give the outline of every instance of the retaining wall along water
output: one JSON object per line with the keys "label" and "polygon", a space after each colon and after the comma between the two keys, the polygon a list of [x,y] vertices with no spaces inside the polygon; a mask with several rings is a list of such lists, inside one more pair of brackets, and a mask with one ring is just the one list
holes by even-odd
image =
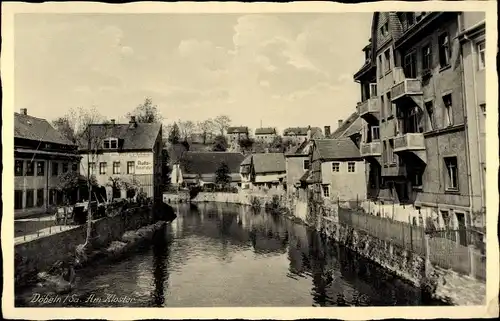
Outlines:
{"label": "retaining wall along water", "polygon": [[[30,283],[37,272],[47,270],[54,264],[59,261],[64,261],[75,256],[76,247],[81,244],[85,243],[87,225],[85,224],[73,228],[16,244],[14,249],[15,261],[15,282],[16,286],[20,286]],[[120,239],[125,231],[138,229],[140,227],[151,223],[151,206],[145,206],[132,209],[126,210],[121,214],[113,217],[106,217],[94,221],[92,228],[93,232],[92,247],[97,248],[108,246],[113,241]]]}

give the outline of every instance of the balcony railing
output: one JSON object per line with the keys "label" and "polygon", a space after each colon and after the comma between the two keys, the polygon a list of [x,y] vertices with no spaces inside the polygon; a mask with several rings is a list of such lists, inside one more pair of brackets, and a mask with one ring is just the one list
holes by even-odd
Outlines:
{"label": "balcony railing", "polygon": [[372,97],[358,104],[358,110],[360,117],[362,117],[367,114],[376,114],[379,112],[378,103],[377,105],[378,100],[377,97]]}
{"label": "balcony railing", "polygon": [[394,137],[394,152],[415,151],[421,150],[425,150],[425,141],[424,137],[422,133],[407,133],[400,136]]}
{"label": "balcony railing", "polygon": [[360,146],[360,152],[362,157],[368,157],[372,156],[373,157],[380,156],[381,154],[381,146],[380,141],[372,141],[374,142],[366,143],[361,143]]}
{"label": "balcony railing", "polygon": [[394,102],[402,97],[407,96],[418,95],[422,95],[422,85],[420,79],[413,78],[409,78],[405,77],[402,67],[395,67],[393,72],[394,76],[395,85],[391,89],[391,100]]}

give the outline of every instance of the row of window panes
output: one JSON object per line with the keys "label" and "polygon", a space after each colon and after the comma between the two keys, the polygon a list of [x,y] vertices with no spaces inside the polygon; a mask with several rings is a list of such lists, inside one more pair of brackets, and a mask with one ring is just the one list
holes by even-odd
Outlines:
{"label": "row of window panes", "polygon": [[[45,161],[33,161],[15,160],[15,176],[23,176],[23,172],[25,176],[35,176],[35,165],[36,167],[36,176],[45,176]],[[52,162],[51,171],[52,176],[57,176],[59,173],[59,163],[55,162]],[[69,169],[69,163],[65,162],[62,165],[62,173],[66,173]],[[72,163],[72,170],[77,172],[78,168],[78,163]],[[24,171],[24,169],[26,163],[26,167]]]}
{"label": "row of window panes", "polygon": [[[333,162],[332,165],[332,172],[340,172],[340,163],[338,162]],[[355,172],[355,162],[348,162],[348,172],[351,173]]]}
{"label": "row of window panes", "polygon": [[[36,200],[35,197],[35,190],[33,189],[27,189],[26,192],[26,202],[24,208],[27,208],[40,207],[44,205],[44,189],[37,189],[36,192]],[[23,207],[23,191],[21,190],[15,190],[14,197],[14,208],[17,209],[22,209]]]}
{"label": "row of window panes", "polygon": [[106,149],[117,149],[118,147],[118,139],[114,138],[108,138],[110,139],[105,139],[103,142],[103,148]]}
{"label": "row of window panes", "polygon": [[[128,161],[127,164],[127,174],[134,174],[135,172],[135,161]],[[121,163],[119,162],[113,162],[113,168],[112,166],[113,174],[121,174]],[[106,174],[107,170],[107,162],[100,162],[99,165],[99,174],[104,175]],[[90,172],[95,174],[95,168],[96,164],[94,162],[90,162],[92,163],[89,163]]]}
{"label": "row of window panes", "polygon": [[[450,65],[451,53],[451,46],[449,37],[449,33],[444,33],[438,36],[438,44],[439,64],[441,68],[446,67]],[[404,55],[403,62],[403,68],[405,77],[410,78],[417,78],[417,50],[412,50]],[[431,43],[427,43],[420,48],[421,55],[422,71],[425,72],[431,69],[433,65],[433,56],[432,47]]]}

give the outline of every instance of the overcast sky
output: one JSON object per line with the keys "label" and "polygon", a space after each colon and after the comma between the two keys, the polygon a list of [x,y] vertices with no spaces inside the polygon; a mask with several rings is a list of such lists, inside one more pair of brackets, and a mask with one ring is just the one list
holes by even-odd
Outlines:
{"label": "overcast sky", "polygon": [[102,114],[118,121],[125,121],[124,115],[150,96],[160,109],[167,123],[178,119],[198,121],[221,114],[230,116],[234,125],[246,125],[252,128],[262,126],[275,126],[281,129],[288,126],[318,126],[331,125],[335,130],[338,119],[344,119],[354,111],[360,94],[359,85],[354,82],[352,76],[363,64],[364,58],[361,49],[369,42],[372,13],[286,14],[163,14],[18,14],[15,19],[15,109],[27,108],[30,115],[51,119],[62,115],[71,107],[97,107]]}

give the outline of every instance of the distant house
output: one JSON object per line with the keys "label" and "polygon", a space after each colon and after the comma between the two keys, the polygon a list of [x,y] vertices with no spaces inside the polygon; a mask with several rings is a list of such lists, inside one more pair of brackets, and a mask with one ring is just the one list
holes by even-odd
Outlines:
{"label": "distant house", "polygon": [[283,140],[292,142],[292,144],[297,144],[302,142],[305,140],[314,139],[318,139],[324,137],[321,128],[317,127],[313,127],[307,126],[309,127],[300,127],[286,128],[283,132]]}
{"label": "distant house", "polygon": [[227,140],[229,144],[235,144],[237,143],[239,139],[248,138],[249,136],[249,131],[248,127],[241,126],[239,127],[229,127],[226,134]]}
{"label": "distant house", "polygon": [[277,135],[276,128],[269,127],[267,128],[257,128],[254,135],[256,141],[262,143],[266,143],[268,144],[272,142]]}
{"label": "distant house", "polygon": [[243,161],[244,157],[241,153],[221,152],[195,152],[185,151],[173,166],[171,176],[171,184],[175,186],[190,186],[194,185],[205,186],[212,186],[216,184],[216,172],[223,162],[229,167],[229,175],[231,179],[231,186],[239,186],[241,182],[241,179],[239,171],[241,162]]}
{"label": "distant house", "polygon": [[[91,141],[90,151],[86,139],[79,142],[79,152],[83,159],[81,168],[81,175],[87,175],[88,169],[100,185],[106,186],[108,198],[127,198],[127,191],[125,187],[113,184],[113,180],[118,179],[122,181],[136,182],[140,191],[144,192],[148,197],[157,198],[161,197],[163,158],[162,124],[153,123],[138,123],[133,115],[128,124],[116,124],[114,120],[105,124],[91,124],[87,127],[83,137],[88,137],[87,133],[90,133]],[[87,155],[90,161],[87,167]]]}
{"label": "distant house", "polygon": [[240,167],[240,171],[242,179],[242,188],[262,187],[266,187],[268,188],[280,186],[284,182],[286,174],[286,167],[284,154],[280,153],[261,153],[257,154],[252,154],[245,158]]}
{"label": "distant house", "polygon": [[311,154],[311,180],[316,197],[328,198],[334,200],[338,198],[346,201],[366,198],[366,187],[365,164],[358,148],[352,140],[348,138],[342,138],[338,139],[328,139],[314,140],[312,145]]}
{"label": "distant house", "polygon": [[286,165],[286,176],[287,194],[290,196],[295,194],[300,187],[305,187],[303,183],[304,183],[310,168],[310,153],[313,142],[309,140],[304,142],[289,152],[285,153]]}
{"label": "distant house", "polygon": [[58,175],[71,171],[78,171],[80,160],[77,150],[77,146],[66,138],[53,127],[47,120],[27,115],[27,109],[21,109],[19,113],[14,113],[14,212],[15,218],[48,212],[50,206],[62,204],[62,193],[56,189],[58,182]]}

